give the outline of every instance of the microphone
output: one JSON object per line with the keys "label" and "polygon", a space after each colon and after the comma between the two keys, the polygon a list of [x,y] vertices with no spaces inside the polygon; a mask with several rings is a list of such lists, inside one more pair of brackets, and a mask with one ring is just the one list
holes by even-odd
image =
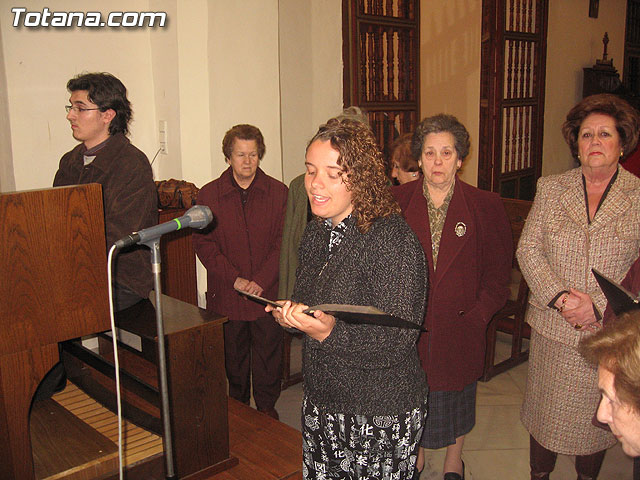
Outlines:
{"label": "microphone", "polygon": [[116,248],[125,248],[137,244],[144,244],[165,234],[188,227],[202,229],[209,225],[213,218],[212,212],[208,206],[200,205],[196,205],[189,209],[183,216],[171,220],[167,222],[132,233],[116,241],[115,244]]}

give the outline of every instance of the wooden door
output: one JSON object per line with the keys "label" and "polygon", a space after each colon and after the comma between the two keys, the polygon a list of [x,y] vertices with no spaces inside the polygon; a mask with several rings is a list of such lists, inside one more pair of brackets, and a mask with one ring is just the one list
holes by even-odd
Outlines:
{"label": "wooden door", "polygon": [[533,200],[536,183],[541,174],[543,129],[548,0],[483,0],[482,30],[478,187],[497,192],[503,197]]}
{"label": "wooden door", "polygon": [[343,0],[343,41],[344,83],[343,96],[344,106],[357,105],[368,112],[370,123],[381,148],[385,154],[390,143],[400,134],[413,131],[419,119],[419,0]]}
{"label": "wooden door", "polygon": [[637,107],[640,103],[637,99],[640,95],[640,0],[627,0],[627,8],[625,38],[623,79],[623,83],[627,90],[629,95],[636,98],[634,105]]}

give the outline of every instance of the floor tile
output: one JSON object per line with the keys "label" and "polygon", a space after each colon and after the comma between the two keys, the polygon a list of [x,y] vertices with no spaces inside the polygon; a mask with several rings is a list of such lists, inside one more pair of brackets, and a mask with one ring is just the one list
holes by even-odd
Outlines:
{"label": "floor tile", "polygon": [[425,466],[420,476],[420,480],[442,480],[442,472],[445,455],[445,449],[440,449],[438,450],[425,450]]}
{"label": "floor tile", "polygon": [[522,425],[519,419],[520,405],[504,405],[502,406],[476,406],[476,424],[473,430],[466,436],[464,449],[467,450],[517,449],[529,447],[529,435]]}
{"label": "floor tile", "polygon": [[[625,455],[619,443],[607,451],[598,479],[601,480],[632,480],[632,475],[633,463],[632,459]],[[551,480],[557,480],[572,479],[576,477],[575,466],[575,457],[563,455],[559,455],[556,465],[556,468],[551,476]]]}
{"label": "floor tile", "polygon": [[488,382],[478,382],[476,403],[483,406],[492,405],[521,405],[523,396],[522,391],[512,377],[504,373],[494,377]]}
{"label": "floor tile", "polygon": [[521,449],[489,450],[467,451],[463,451],[463,456],[468,474],[466,476],[466,480],[529,480],[529,448]]}
{"label": "floor tile", "polygon": [[510,377],[518,387],[520,391],[524,394],[526,387],[528,367],[528,361],[514,367],[503,374]]}

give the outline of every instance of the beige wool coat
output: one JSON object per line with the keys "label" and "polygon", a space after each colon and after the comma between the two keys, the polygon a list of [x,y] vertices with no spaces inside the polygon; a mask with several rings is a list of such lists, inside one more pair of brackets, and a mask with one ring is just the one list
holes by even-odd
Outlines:
{"label": "beige wool coat", "polygon": [[599,401],[596,369],[585,362],[577,352],[580,339],[591,333],[576,330],[564,320],[560,313],[547,305],[559,292],[572,287],[589,294],[599,312],[604,313],[606,300],[590,269],[595,268],[616,281],[621,281],[640,252],[640,180],[619,166],[618,175],[592,222],[588,223],[581,167],[562,174],[539,179],[535,200],[522,233],[517,252],[518,263],[531,290],[526,318],[533,330],[527,389],[521,415],[524,425],[540,444],[559,453],[584,455],[609,447],[616,441],[610,434],[593,426],[591,422]]}

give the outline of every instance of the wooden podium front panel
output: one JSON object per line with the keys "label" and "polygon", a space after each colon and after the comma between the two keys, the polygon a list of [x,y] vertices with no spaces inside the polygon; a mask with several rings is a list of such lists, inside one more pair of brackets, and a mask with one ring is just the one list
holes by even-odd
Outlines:
{"label": "wooden podium front panel", "polygon": [[33,395],[42,378],[58,360],[58,342],[107,329],[109,322],[104,225],[101,186],[96,184],[0,194],[0,321],[0,431],[5,432],[5,441],[0,443],[0,479],[32,479],[34,474],[29,433],[29,409]]}
{"label": "wooden podium front panel", "polygon": [[101,187],[97,184],[0,194],[0,318],[0,355],[31,349],[36,345],[45,345],[107,329],[109,321],[104,224],[102,205]]}

